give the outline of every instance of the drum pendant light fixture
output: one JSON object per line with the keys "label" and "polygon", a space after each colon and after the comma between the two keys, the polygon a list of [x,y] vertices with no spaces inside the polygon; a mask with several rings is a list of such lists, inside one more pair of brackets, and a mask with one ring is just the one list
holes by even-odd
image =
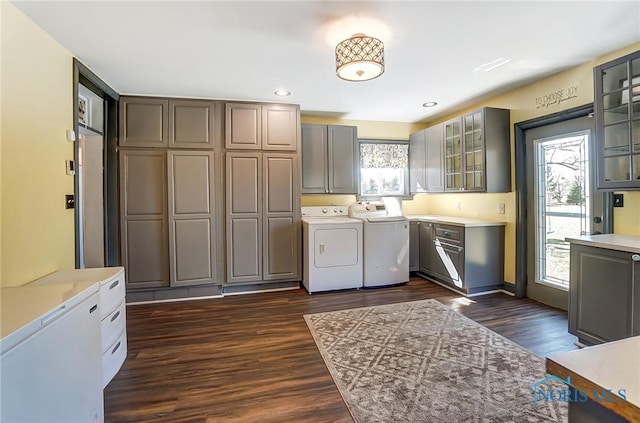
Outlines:
{"label": "drum pendant light fixture", "polygon": [[359,33],[337,44],[335,49],[336,65],[336,73],[339,78],[349,81],[367,81],[378,77],[385,71],[384,56],[384,44],[377,38],[369,37],[364,34]]}

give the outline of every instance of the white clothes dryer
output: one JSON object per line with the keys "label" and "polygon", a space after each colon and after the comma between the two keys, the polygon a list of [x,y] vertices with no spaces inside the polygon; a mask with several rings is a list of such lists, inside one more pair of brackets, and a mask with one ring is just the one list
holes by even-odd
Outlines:
{"label": "white clothes dryer", "polygon": [[316,206],[312,207],[302,207],[303,243],[303,285],[310,294],[317,292],[358,288],[363,287],[363,249],[362,232],[363,224],[361,220],[349,218],[347,207],[327,206]]}

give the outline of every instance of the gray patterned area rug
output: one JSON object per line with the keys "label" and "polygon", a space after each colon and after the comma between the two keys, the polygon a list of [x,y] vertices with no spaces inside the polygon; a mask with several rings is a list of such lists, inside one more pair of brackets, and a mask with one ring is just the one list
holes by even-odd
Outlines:
{"label": "gray patterned area rug", "polygon": [[559,422],[567,420],[567,408],[564,402],[533,401],[532,384],[546,376],[545,360],[433,299],[403,303],[305,315],[305,319],[328,368],[353,417],[358,423],[425,422]]}

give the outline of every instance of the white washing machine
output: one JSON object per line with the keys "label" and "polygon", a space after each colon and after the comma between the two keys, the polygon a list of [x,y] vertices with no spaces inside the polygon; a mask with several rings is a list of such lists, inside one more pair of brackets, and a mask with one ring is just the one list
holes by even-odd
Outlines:
{"label": "white washing machine", "polygon": [[356,204],[349,207],[349,216],[363,220],[363,252],[364,256],[363,287],[374,287],[401,284],[409,281],[409,220],[403,216],[389,216],[384,205],[362,204]]}
{"label": "white washing machine", "polygon": [[363,287],[363,248],[362,233],[363,223],[360,219],[348,218],[348,207],[330,206],[314,206],[312,207],[302,207],[303,243],[303,284],[309,293],[337,290],[359,288]]}

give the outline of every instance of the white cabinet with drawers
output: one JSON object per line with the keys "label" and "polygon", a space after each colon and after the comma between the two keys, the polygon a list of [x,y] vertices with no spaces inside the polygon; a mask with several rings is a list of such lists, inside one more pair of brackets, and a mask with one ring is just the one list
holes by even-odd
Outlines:
{"label": "white cabinet with drawers", "polygon": [[100,315],[101,320],[100,329],[102,364],[102,376],[103,388],[111,381],[123,364],[127,354],[125,292],[125,276],[123,267],[111,267],[109,268],[79,269],[59,271],[33,282],[29,286],[50,284],[73,283],[82,283],[91,281],[100,285],[99,291]]}

